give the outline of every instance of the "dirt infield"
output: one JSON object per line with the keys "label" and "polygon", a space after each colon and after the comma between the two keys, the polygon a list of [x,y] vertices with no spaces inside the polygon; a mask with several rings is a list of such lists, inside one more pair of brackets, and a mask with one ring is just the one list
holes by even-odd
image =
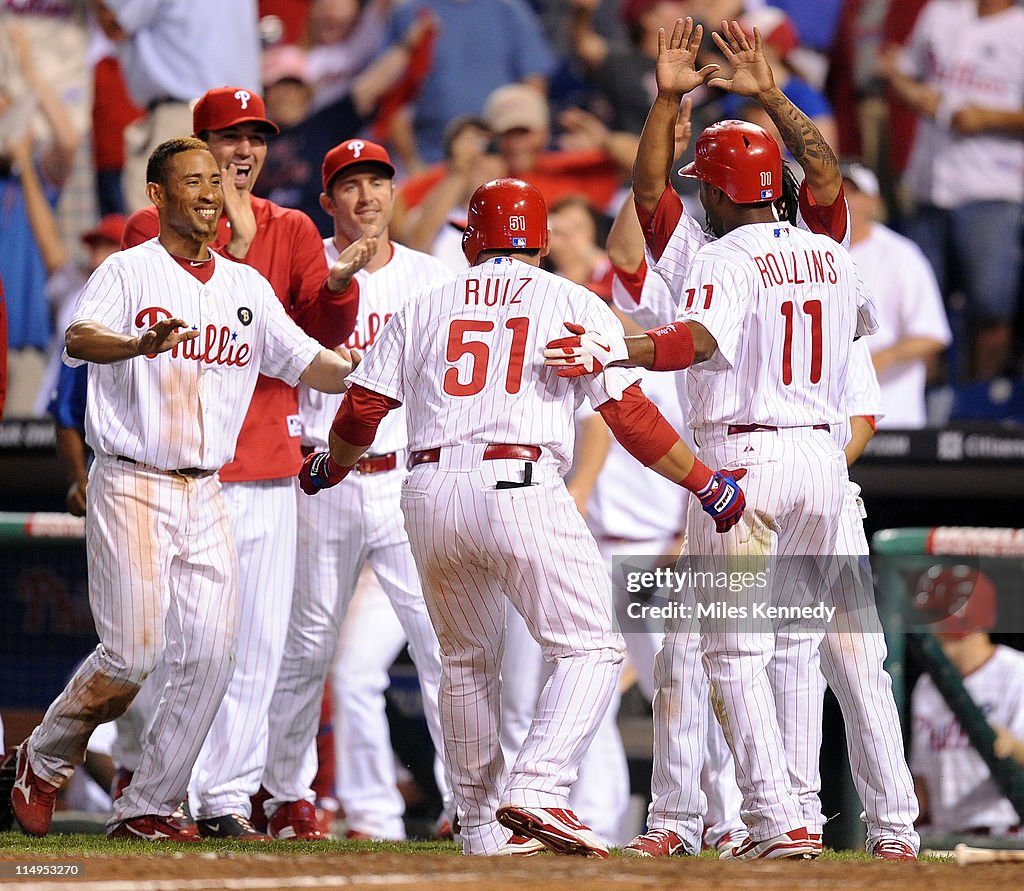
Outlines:
{"label": "dirt infield", "polygon": [[78,878],[12,877],[12,866],[29,862],[26,853],[0,852],[0,887],[47,891],[77,887],[82,891],[201,891],[212,889],[264,891],[304,888],[387,888],[396,889],[447,888],[469,891],[562,891],[604,888],[641,889],[696,887],[703,889],[755,889],[759,891],[790,891],[802,887],[877,890],[891,888],[1006,888],[1020,885],[1021,865],[992,863],[963,868],[951,863],[890,864],[853,861],[785,862],[748,864],[720,863],[710,859],[674,859],[670,861],[638,861],[619,858],[601,861],[545,856],[523,860],[469,858],[430,854],[367,853],[272,855],[245,852],[188,854],[179,852],[111,856],[94,854],[73,856],[45,855],[31,856],[31,863],[78,863],[81,874]]}

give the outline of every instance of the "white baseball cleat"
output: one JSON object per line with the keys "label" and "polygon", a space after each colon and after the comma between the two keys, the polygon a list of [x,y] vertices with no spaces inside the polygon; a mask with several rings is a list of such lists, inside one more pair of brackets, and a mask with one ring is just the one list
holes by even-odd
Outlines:
{"label": "white baseball cleat", "polygon": [[498,809],[497,818],[500,823],[514,833],[538,840],[547,848],[557,853],[608,858],[608,848],[592,830],[581,821],[571,810],[562,808],[530,808],[515,806],[505,806]]}
{"label": "white baseball cleat", "polygon": [[538,839],[514,833],[506,843],[495,852],[493,856],[531,857],[547,849],[545,844]]}
{"label": "white baseball cleat", "polygon": [[787,858],[800,859],[815,859],[821,851],[820,843],[811,839],[806,829],[802,827],[762,841],[748,839],[741,845],[724,850],[720,855],[721,860],[731,860],[783,859]]}

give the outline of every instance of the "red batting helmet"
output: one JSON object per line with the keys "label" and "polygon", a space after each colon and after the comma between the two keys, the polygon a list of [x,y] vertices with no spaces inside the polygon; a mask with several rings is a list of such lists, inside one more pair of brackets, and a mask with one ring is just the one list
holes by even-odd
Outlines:
{"label": "red batting helmet", "polygon": [[467,224],[462,241],[464,254],[471,265],[475,264],[480,253],[486,250],[503,250],[508,251],[546,248],[548,241],[547,207],[540,191],[534,186],[522,180],[511,178],[502,178],[485,183],[477,188],[470,199]]}
{"label": "red batting helmet", "polygon": [[695,160],[678,171],[681,176],[698,179],[723,190],[735,204],[746,204],[774,201],[782,196],[782,162],[778,144],[762,127],[746,122],[727,119],[707,127],[698,138],[695,149]]}
{"label": "red batting helmet", "polygon": [[937,564],[929,569],[919,578],[916,586],[915,605],[927,620],[935,623],[934,630],[939,633],[963,635],[978,631],[988,631],[994,627],[996,619],[996,590],[988,577],[978,570],[963,564],[948,566]]}

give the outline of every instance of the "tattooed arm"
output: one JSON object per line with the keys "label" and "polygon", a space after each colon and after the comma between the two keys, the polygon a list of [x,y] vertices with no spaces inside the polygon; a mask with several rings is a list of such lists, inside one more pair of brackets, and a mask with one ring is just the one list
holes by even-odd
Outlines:
{"label": "tattooed arm", "polygon": [[736,94],[755,98],[774,122],[787,148],[803,170],[807,188],[818,205],[832,205],[840,192],[842,181],[837,157],[815,124],[787,98],[775,84],[771,67],[764,58],[762,35],[755,27],[753,47],[738,22],[722,23],[722,34],[715,32],[712,37],[733,70],[732,79],[712,78],[708,83]]}

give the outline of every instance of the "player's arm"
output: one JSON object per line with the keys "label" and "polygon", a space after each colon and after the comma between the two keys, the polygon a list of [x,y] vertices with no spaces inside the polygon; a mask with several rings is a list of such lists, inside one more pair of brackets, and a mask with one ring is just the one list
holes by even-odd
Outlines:
{"label": "player's arm", "polygon": [[611,442],[607,425],[595,414],[583,419],[580,423],[580,432],[576,449],[576,460],[572,475],[566,487],[574,500],[581,515],[586,516],[586,506],[596,484],[609,452]]}
{"label": "player's arm", "polygon": [[314,495],[323,489],[333,487],[342,481],[373,442],[379,425],[388,412],[400,405],[398,401],[354,383],[345,393],[328,437],[329,450],[315,452],[307,456],[299,472],[300,487],[308,495]]}
{"label": "player's arm", "polygon": [[178,318],[159,320],[139,337],[116,333],[106,326],[94,320],[81,320],[73,322],[66,331],[65,344],[67,355],[73,359],[102,364],[107,364],[134,358],[141,355],[152,356],[170,350],[179,344],[199,336],[199,330],[178,330],[186,327],[186,322]]}
{"label": "player's arm", "polygon": [[307,386],[325,393],[343,393],[346,388],[346,378],[359,362],[359,354],[339,348],[338,350],[321,349],[299,377],[300,382]]}
{"label": "player's arm", "polygon": [[746,473],[745,469],[733,471],[713,471],[698,460],[657,408],[642,391],[637,382],[624,389],[621,399],[610,399],[597,407],[616,438],[630,454],[643,464],[671,481],[692,491],[701,503],[703,508],[715,521],[717,532],[726,532],[738,522],[745,506],[745,497],[737,482]]}
{"label": "player's arm", "polygon": [[640,367],[658,371],[678,371],[710,359],[718,348],[717,339],[699,322],[689,320],[674,322],[635,336],[625,336],[620,332],[602,333],[584,330],[581,326],[566,322],[565,326],[573,334],[549,342],[544,350],[545,365],[556,368],[559,377],[573,377],[597,373],[608,366]]}
{"label": "player's arm", "polygon": [[676,157],[675,128],[682,98],[718,70],[718,65],[709,65],[697,70],[695,64],[703,32],[701,24],[694,27],[692,18],[683,19],[677,19],[671,34],[666,40],[665,29],[659,30],[659,45],[656,69],[657,95],[650,109],[640,138],[633,169],[633,190],[637,206],[648,214],[653,214],[669,181],[672,164]]}
{"label": "player's arm", "polygon": [[69,514],[78,517],[84,516],[86,511],[86,493],[88,477],[85,439],[78,429],[57,424],[55,428],[55,440],[58,459],[65,472],[69,488],[66,495],[66,504]]}
{"label": "player's arm", "polygon": [[892,366],[919,360],[925,361],[942,351],[948,345],[944,342],[931,337],[921,336],[903,338],[890,346],[873,352],[871,357],[876,373],[880,374]]}
{"label": "player's arm", "polygon": [[735,94],[756,99],[776,125],[787,148],[803,170],[808,190],[818,205],[831,206],[837,199],[843,186],[837,157],[812,120],[795,106],[776,85],[771,67],[764,58],[762,37],[758,28],[754,28],[754,43],[750,42],[737,21],[722,23],[722,33],[714,32],[712,38],[724,55],[732,71],[732,78],[715,77],[708,81],[709,86],[719,87]]}
{"label": "player's arm", "polygon": [[929,810],[930,798],[926,779],[914,774],[913,779],[914,789],[918,802],[919,815],[916,825],[923,825],[930,822],[930,814]]}
{"label": "player's arm", "polygon": [[873,416],[850,416],[850,438],[844,449],[848,468],[852,466],[859,458],[876,431],[876,424]]}

